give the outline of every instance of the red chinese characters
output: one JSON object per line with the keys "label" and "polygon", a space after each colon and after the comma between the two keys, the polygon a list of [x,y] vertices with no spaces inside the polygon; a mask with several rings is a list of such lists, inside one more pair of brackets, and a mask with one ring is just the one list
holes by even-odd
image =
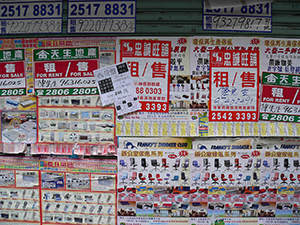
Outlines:
{"label": "red chinese characters", "polygon": [[211,71],[210,76],[210,99],[211,103],[210,105],[209,120],[212,121],[258,121],[258,86],[259,79],[258,75],[259,67],[259,51],[237,50],[214,50],[210,52],[210,65]]}
{"label": "red chinese characters", "polygon": [[[142,111],[159,112],[168,112],[168,108],[170,73],[171,50],[181,52],[187,50],[182,48],[185,46],[176,46],[173,50],[171,46],[171,41],[141,40],[121,40],[120,61],[127,61],[136,89],[139,100],[142,105]],[[178,40],[178,44],[184,43],[184,40]]]}

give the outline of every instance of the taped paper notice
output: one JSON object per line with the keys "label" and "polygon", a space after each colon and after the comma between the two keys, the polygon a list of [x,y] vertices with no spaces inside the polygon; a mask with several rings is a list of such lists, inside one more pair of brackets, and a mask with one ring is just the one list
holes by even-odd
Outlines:
{"label": "taped paper notice", "polygon": [[128,66],[126,62],[116,64],[100,69],[94,71],[96,81],[100,95],[101,101],[103,106],[111,104],[115,104],[116,111],[118,115],[121,115],[136,111],[141,109],[135,90],[135,87],[129,71]]}

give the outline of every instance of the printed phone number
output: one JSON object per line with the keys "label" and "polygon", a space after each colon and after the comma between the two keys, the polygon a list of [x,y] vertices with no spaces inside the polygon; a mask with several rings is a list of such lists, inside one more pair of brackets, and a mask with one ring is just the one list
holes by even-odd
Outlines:
{"label": "printed phone number", "polygon": [[210,115],[210,121],[257,121],[257,113],[255,112],[252,113],[248,112],[241,112],[243,113],[237,112],[212,112]]}
{"label": "printed phone number", "polygon": [[295,122],[299,123],[300,121],[300,116],[288,115],[274,114],[270,114],[260,113],[260,120],[279,121],[277,122]]}
{"label": "printed phone number", "polygon": [[98,89],[96,88],[75,88],[73,89],[42,89],[36,90],[36,95],[41,96],[58,96],[75,95],[95,95],[99,94]]}
{"label": "printed phone number", "polygon": [[142,107],[141,107],[144,112],[145,110],[149,112],[167,112],[168,110],[168,104],[166,103],[142,103]]}
{"label": "printed phone number", "polygon": [[58,17],[62,16],[62,4],[60,3],[54,4],[50,3],[50,4],[45,3],[31,4],[19,4],[21,3],[11,5],[6,3],[6,4],[1,6],[0,11],[1,18],[6,18],[4,17],[13,18],[31,18],[44,16],[45,17]]}
{"label": "printed phone number", "polygon": [[162,94],[162,89],[160,88],[147,88],[149,87],[145,88],[141,87],[136,87],[136,94],[160,94],[158,95]]}
{"label": "printed phone number", "polygon": [[258,16],[266,15],[270,15],[271,13],[271,4],[269,3],[265,3],[267,4],[262,4],[250,5],[239,7],[222,8],[214,9],[207,9],[206,7],[204,14],[215,14],[240,15],[246,15],[244,14],[253,15],[260,15]]}
{"label": "printed phone number", "polygon": [[68,32],[69,33],[86,33],[107,32],[111,32],[109,33],[118,32],[135,32],[135,20],[133,19],[69,19]]}
{"label": "printed phone number", "polygon": [[0,96],[17,96],[26,95],[26,90],[24,89],[0,89]]}
{"label": "printed phone number", "polygon": [[271,32],[271,19],[269,18],[250,17],[236,16],[204,16],[204,25],[203,25],[205,30],[239,30],[256,31],[260,31]]}
{"label": "printed phone number", "polygon": [[6,34],[35,33],[61,33],[61,27],[62,23],[61,19],[41,19],[39,20],[13,20],[1,21],[1,28],[2,34]]}
{"label": "printed phone number", "polygon": [[77,16],[84,17],[135,17],[135,6],[133,3],[129,4],[123,3],[117,3],[113,4],[109,3],[105,4],[96,3],[92,4],[88,2],[84,2],[80,3],[74,3],[69,5],[69,18],[72,17],[79,17]]}

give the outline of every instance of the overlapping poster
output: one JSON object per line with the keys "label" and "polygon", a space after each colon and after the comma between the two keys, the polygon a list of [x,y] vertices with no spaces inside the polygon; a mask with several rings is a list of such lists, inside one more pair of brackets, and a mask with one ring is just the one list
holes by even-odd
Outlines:
{"label": "overlapping poster", "polygon": [[300,100],[300,96],[299,92],[300,88],[300,75],[285,74],[281,73],[277,73],[263,72],[262,77],[261,104],[260,102],[260,119],[263,120],[283,122],[299,122],[300,120],[299,114],[300,110],[299,106]]}
{"label": "overlapping poster", "polygon": [[90,47],[82,47],[72,48],[68,47],[64,48],[38,49],[33,50],[34,58],[34,69],[35,79],[34,84],[35,90],[35,94],[39,96],[57,96],[80,95],[96,95],[98,92],[95,81],[93,71],[99,68],[99,48],[95,46]]}
{"label": "overlapping poster", "polygon": [[259,72],[259,51],[233,50],[212,50],[210,53],[210,95],[209,116],[209,121],[240,121],[244,122],[249,121],[258,121],[258,116]]}
{"label": "overlapping poster", "polygon": [[2,156],[0,160],[1,164],[0,173],[2,178],[0,184],[0,204],[1,208],[0,223],[5,224],[76,224],[80,223],[97,224],[116,224],[116,164],[114,160],[87,160],[42,158],[20,157],[8,157]]}
{"label": "overlapping poster", "polygon": [[25,60],[25,49],[15,49],[11,50],[1,50],[0,53],[0,97],[13,96],[21,96],[26,95],[26,83]]}
{"label": "overlapping poster", "polygon": [[190,205],[190,194],[189,196],[191,178],[190,173],[191,164],[190,163],[190,157],[188,151],[184,149],[151,149],[147,150],[127,149],[119,149],[118,152],[118,201],[118,216],[157,217],[188,217]]}
{"label": "overlapping poster", "polygon": [[127,61],[128,63],[132,78],[136,87],[136,92],[141,105],[142,111],[147,112],[169,112],[170,71],[171,49],[171,41],[153,40],[138,40],[130,39],[126,40],[120,39],[120,62]]}
{"label": "overlapping poster", "polygon": [[140,110],[141,108],[130,73],[128,68],[128,64],[126,62],[122,62],[114,65],[105,67],[100,69],[94,70],[94,74],[99,92],[101,100],[103,106],[114,104],[118,115],[123,115],[132,112]]}
{"label": "overlapping poster", "polygon": [[261,70],[266,72],[273,73],[300,74],[299,58],[297,57],[299,52],[300,43],[300,39],[275,38],[261,38]]}

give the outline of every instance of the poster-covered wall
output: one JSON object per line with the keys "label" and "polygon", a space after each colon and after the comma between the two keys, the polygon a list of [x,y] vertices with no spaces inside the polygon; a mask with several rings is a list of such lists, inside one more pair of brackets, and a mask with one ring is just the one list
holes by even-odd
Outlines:
{"label": "poster-covered wall", "polygon": [[[190,224],[209,224],[214,218],[225,223],[246,224],[262,224],[266,221],[271,220],[276,224],[284,223],[297,224],[299,220],[299,158],[299,139],[272,140],[238,139],[206,139],[200,138],[194,139],[192,149],[183,149],[177,148],[182,139],[163,139],[119,138],[118,165],[118,219],[124,223],[133,221],[141,224],[153,221],[170,224],[185,224],[188,217]],[[156,148],[161,143],[170,147],[168,148]],[[254,148],[258,145],[262,146],[263,150]]]}
{"label": "poster-covered wall", "polygon": [[[256,224],[297,223],[299,216],[299,154],[298,137],[300,133],[298,102],[300,77],[297,65],[299,43],[298,39],[243,37],[215,37],[211,36],[179,37],[97,37],[5,39],[5,45],[0,45],[1,80],[0,84],[1,132],[1,151],[5,153],[52,154],[76,157],[80,156],[111,155],[118,145],[118,169],[97,171],[98,161],[86,160],[76,168],[71,169],[65,166],[82,160],[66,159],[49,160],[30,158],[26,161],[39,164],[33,168],[27,168],[17,165],[18,161],[12,160],[8,167],[2,168],[4,182],[0,184],[4,194],[1,198],[3,203],[0,214],[3,224],[9,224],[14,217],[21,224],[86,223],[121,224],[125,223],[208,224],[214,218],[226,224]],[[119,63],[126,59],[135,86],[133,90],[141,101],[143,110],[117,117],[112,104],[103,108],[94,76],[93,70]],[[276,137],[270,144],[263,137]],[[15,193],[6,192],[9,186]],[[3,156],[3,163],[10,159]]]}
{"label": "poster-covered wall", "polygon": [[68,224],[88,223],[91,224],[115,224],[116,218],[116,197],[115,193],[116,177],[116,164],[114,160],[86,160],[20,157],[1,157],[1,194],[0,198],[1,210],[1,224],[51,224],[55,223]]}

